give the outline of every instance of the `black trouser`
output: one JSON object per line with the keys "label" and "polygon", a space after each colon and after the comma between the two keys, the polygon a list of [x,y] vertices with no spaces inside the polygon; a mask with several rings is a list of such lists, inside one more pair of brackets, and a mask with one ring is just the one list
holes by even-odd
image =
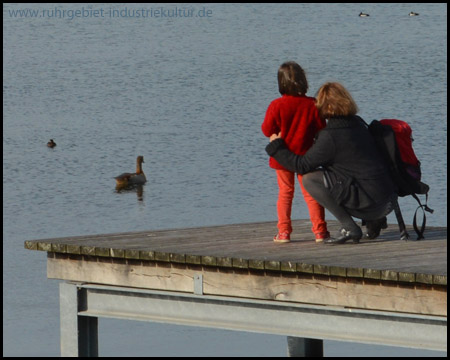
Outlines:
{"label": "black trouser", "polygon": [[360,219],[369,221],[381,219],[387,215],[393,210],[392,199],[390,199],[372,208],[363,210],[364,211],[345,208],[338,204],[331,194],[328,188],[325,187],[323,172],[322,169],[303,175],[303,185],[310,195],[321,205],[332,213],[341,224],[344,229],[351,231],[358,231],[359,227],[352,218],[352,216]]}

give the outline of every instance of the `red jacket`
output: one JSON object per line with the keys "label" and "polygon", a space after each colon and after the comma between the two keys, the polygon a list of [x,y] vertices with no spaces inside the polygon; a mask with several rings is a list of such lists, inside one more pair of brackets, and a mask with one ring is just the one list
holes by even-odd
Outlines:
{"label": "red jacket", "polygon": [[[275,133],[278,134],[281,130],[281,136],[285,142],[289,150],[298,155],[304,155],[311,146],[318,131],[326,126],[325,120],[320,119],[314,98],[306,96],[300,96],[282,95],[282,97],[273,100],[269,106],[262,126],[262,132],[268,137]],[[269,162],[270,167],[277,169],[286,169],[281,165],[271,156]]]}

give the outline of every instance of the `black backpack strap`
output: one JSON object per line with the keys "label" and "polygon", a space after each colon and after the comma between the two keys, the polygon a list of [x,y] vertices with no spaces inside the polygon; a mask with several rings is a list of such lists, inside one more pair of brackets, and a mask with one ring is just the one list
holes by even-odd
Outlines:
{"label": "black backpack strap", "polygon": [[[423,234],[424,234],[426,223],[426,216],[425,211],[432,213],[435,211],[427,206],[428,197],[428,193],[426,193],[426,198],[424,206],[420,201],[420,200],[416,194],[412,194],[412,195],[416,200],[419,204],[415,212],[413,220],[413,225],[414,229],[418,236],[417,240],[425,239]],[[419,208],[422,209],[423,214],[422,223],[420,230],[418,228],[416,219]]]}
{"label": "black backpack strap", "polygon": [[409,239],[409,235],[406,229],[406,227],[403,218],[398,202],[398,198],[395,198],[393,201],[394,210],[397,220],[399,226],[400,234],[400,239],[403,240],[407,241]]}

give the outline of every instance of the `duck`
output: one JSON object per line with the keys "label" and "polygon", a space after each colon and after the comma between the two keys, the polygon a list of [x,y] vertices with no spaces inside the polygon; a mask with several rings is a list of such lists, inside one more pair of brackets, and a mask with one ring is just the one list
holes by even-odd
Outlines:
{"label": "duck", "polygon": [[370,15],[366,13],[360,12],[359,16],[362,17],[366,17],[370,16]]}
{"label": "duck", "polygon": [[136,162],[136,173],[123,173],[120,175],[115,177],[117,187],[121,188],[133,185],[141,185],[145,183],[146,181],[146,177],[142,169],[142,163],[144,163],[144,157],[142,156],[138,156]]}
{"label": "duck", "polygon": [[419,14],[420,13],[412,12],[412,10],[409,14],[409,16],[418,16]]}
{"label": "duck", "polygon": [[54,139],[50,139],[50,140],[47,144],[48,147],[52,148],[56,146],[56,143],[52,140]]}

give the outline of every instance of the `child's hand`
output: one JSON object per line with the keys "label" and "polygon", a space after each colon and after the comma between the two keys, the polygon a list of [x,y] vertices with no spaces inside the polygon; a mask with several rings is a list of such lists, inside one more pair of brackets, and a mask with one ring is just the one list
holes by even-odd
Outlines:
{"label": "child's hand", "polygon": [[270,142],[271,142],[277,139],[281,138],[281,132],[277,133],[279,134],[272,134],[270,137]]}

